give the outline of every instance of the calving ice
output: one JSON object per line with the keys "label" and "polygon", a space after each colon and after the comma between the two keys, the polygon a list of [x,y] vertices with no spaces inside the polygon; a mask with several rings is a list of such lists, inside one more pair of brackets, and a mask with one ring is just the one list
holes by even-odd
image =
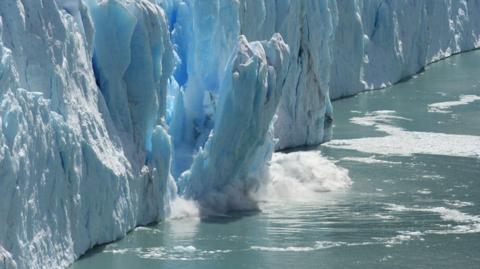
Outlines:
{"label": "calving ice", "polygon": [[[232,210],[257,208],[257,192],[272,182],[272,170],[291,180],[295,168],[282,172],[275,164],[285,159],[280,154],[268,168],[274,151],[301,146],[314,145],[330,140],[333,117],[332,99],[390,85],[421,71],[425,65],[455,53],[480,47],[480,1],[369,1],[183,0],[54,0],[32,1],[2,0],[0,7],[0,268],[64,268],[93,246],[120,238],[135,227],[164,219],[171,214],[171,202],[186,198],[198,204],[202,214],[224,213]],[[348,175],[340,170],[341,186],[349,185]],[[316,188],[329,188],[309,181]],[[324,161],[329,168],[334,164]]]}

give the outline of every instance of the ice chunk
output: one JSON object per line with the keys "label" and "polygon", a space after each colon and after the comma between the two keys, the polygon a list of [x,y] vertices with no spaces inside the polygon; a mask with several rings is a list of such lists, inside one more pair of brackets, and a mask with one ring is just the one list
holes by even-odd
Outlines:
{"label": "ice chunk", "polygon": [[476,95],[461,95],[458,101],[448,101],[430,104],[428,106],[428,110],[429,112],[442,113],[448,113],[452,111],[447,110],[452,107],[466,105],[473,102],[478,101],[480,100],[480,96]]}
{"label": "ice chunk", "polygon": [[203,210],[225,213],[229,210],[246,210],[256,206],[249,196],[249,192],[258,188],[267,162],[273,149],[273,140],[269,134],[271,123],[282,94],[288,63],[288,47],[283,41],[280,35],[274,35],[270,41],[249,43],[245,37],[241,36],[236,50],[228,64],[221,89],[220,103],[215,121],[215,125],[205,146],[197,155],[189,172],[184,174],[182,181],[185,196],[199,201]]}
{"label": "ice chunk", "polygon": [[480,155],[480,136],[453,134],[411,131],[406,130],[393,124],[394,121],[403,120],[411,120],[397,115],[395,111],[386,110],[367,113],[364,117],[353,117],[350,122],[360,125],[373,127],[377,130],[388,135],[377,137],[367,137],[355,139],[333,140],[324,145],[329,147],[356,150],[363,152],[381,155],[389,155],[410,156],[414,154],[426,154],[478,158]]}
{"label": "ice chunk", "polygon": [[184,106],[182,110],[176,109],[172,125],[178,126],[182,125],[181,133],[174,131],[170,132],[174,138],[174,148],[182,154],[176,154],[174,164],[175,175],[181,173],[191,165],[192,157],[200,147],[204,146],[214,122],[215,99],[218,97],[227,62],[236,44],[240,29],[238,17],[238,1],[231,1],[212,0],[214,1],[183,1],[179,4],[175,19],[176,23],[172,34],[180,61],[175,73],[178,84],[184,88],[182,96],[183,100],[176,103]]}

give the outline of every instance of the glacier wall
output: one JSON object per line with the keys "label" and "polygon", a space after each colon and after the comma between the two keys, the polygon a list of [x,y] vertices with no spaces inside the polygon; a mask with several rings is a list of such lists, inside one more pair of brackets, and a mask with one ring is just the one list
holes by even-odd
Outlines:
{"label": "glacier wall", "polygon": [[240,0],[241,33],[248,37],[261,40],[266,38],[275,32],[279,32],[290,47],[292,60],[291,70],[288,75],[289,87],[283,97],[277,113],[279,117],[275,126],[275,135],[279,140],[275,149],[280,149],[308,145],[314,145],[329,139],[332,114],[330,100],[352,95],[365,90],[382,88],[407,78],[421,71],[428,64],[456,53],[480,47],[479,1],[475,0],[467,1],[395,0],[309,1]]}
{"label": "glacier wall", "polygon": [[64,268],[94,245],[111,241],[124,235],[135,226],[163,219],[166,213],[168,200],[167,184],[174,184],[170,175],[170,140],[162,120],[165,110],[166,80],[173,71],[173,56],[165,14],[159,7],[145,0],[127,4],[110,1],[100,4],[90,3],[90,9],[80,1],[21,1],[7,0],[0,2],[1,29],[0,100],[0,268]]}
{"label": "glacier wall", "polygon": [[480,2],[475,0],[449,1],[417,1],[413,0],[401,1],[387,1],[375,0],[373,1],[338,1],[338,9],[345,12],[339,12],[339,24],[336,31],[333,49],[333,62],[331,67],[330,90],[330,96],[334,99],[355,94],[360,91],[385,87],[403,80],[423,70],[426,65],[457,53],[480,47],[480,33],[479,18]]}
{"label": "glacier wall", "polygon": [[64,268],[92,246],[117,239],[136,226],[164,219],[170,212],[169,202],[178,195],[196,200],[204,211],[225,212],[234,209],[251,209],[257,206],[248,193],[268,181],[267,168],[273,150],[317,144],[330,139],[333,114],[331,100],[366,90],[384,87],[402,80],[422,70],[427,64],[456,53],[480,47],[480,0],[420,0],[366,0],[362,1],[270,0],[2,0],[0,8],[0,268]]}
{"label": "glacier wall", "polygon": [[[183,130],[187,138],[173,146],[184,149],[188,148],[187,153],[178,158],[179,168],[176,175],[187,169],[191,163],[190,153],[204,144],[211,125],[210,118],[201,107],[205,102],[205,97],[217,92],[219,79],[218,70],[224,70],[226,56],[233,46],[232,42],[240,33],[250,40],[267,40],[275,33],[280,33],[290,48],[291,58],[286,82],[287,86],[277,111],[278,119],[275,124],[275,135],[278,141],[275,146],[277,150],[320,143],[329,139],[332,117],[331,100],[352,95],[361,91],[382,88],[403,80],[421,71],[428,64],[456,53],[480,47],[479,0],[463,1],[417,1],[413,0],[397,1],[376,0],[362,1],[267,0],[211,1],[207,3],[190,0],[159,1],[169,15],[174,43],[181,62],[175,73],[175,78],[188,96],[195,95],[196,104],[187,104],[185,108],[195,115],[186,120],[189,130]],[[210,57],[213,49],[218,57]],[[203,79],[198,83],[198,74]],[[204,16],[208,13],[215,16]]]}

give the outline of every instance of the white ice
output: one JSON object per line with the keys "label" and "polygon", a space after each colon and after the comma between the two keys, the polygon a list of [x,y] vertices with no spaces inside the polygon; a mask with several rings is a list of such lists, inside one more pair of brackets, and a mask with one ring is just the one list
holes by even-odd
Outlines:
{"label": "white ice", "polygon": [[[255,191],[268,182],[268,166],[273,150],[321,143],[330,139],[333,116],[332,99],[395,83],[420,71],[427,64],[453,54],[480,46],[480,3],[476,1],[391,1],[369,0],[364,1],[186,0],[53,0],[31,1],[1,0],[0,6],[0,254],[7,259],[0,268],[65,268],[92,246],[118,239],[136,226],[167,218],[170,214],[195,215],[194,204],[220,211],[256,206],[256,201],[247,204],[244,193]],[[388,144],[404,145],[391,150],[397,154],[441,152],[458,156],[479,156],[478,137],[411,132],[392,127],[384,117],[382,125],[375,121],[374,126],[389,132],[387,137],[360,141],[346,141],[350,148],[383,154]],[[324,172],[313,169],[315,164],[303,161],[321,181],[313,183],[300,176],[300,154],[275,157],[271,167],[279,180],[304,183],[317,190],[327,190],[336,184],[321,180],[324,173],[339,177],[338,185],[346,185],[346,174],[321,157],[310,157],[327,168]],[[176,203],[179,192],[196,202]],[[470,148],[460,149],[460,144],[470,143]],[[290,169],[279,168],[280,163]]]}
{"label": "white ice", "polygon": [[334,191],[348,188],[352,183],[347,170],[336,165],[331,161],[322,156],[320,152],[316,151],[307,151],[305,152],[279,153],[274,153],[269,169],[269,174],[270,178],[268,182],[256,195],[263,201],[314,201],[318,200],[322,192]]}
{"label": "white ice", "polygon": [[467,105],[476,101],[480,101],[480,96],[476,95],[461,95],[457,101],[449,101],[434,103],[428,105],[428,110],[429,112],[442,113],[450,113],[449,109],[453,107]]}
{"label": "white ice", "polygon": [[355,117],[351,119],[351,122],[359,125],[370,126],[387,135],[376,137],[369,137],[354,139],[333,140],[325,144],[325,146],[334,148],[354,150],[367,153],[381,155],[387,155],[410,156],[414,154],[425,154],[480,158],[480,136],[451,134],[427,132],[409,131],[393,125],[393,120],[411,120],[397,115],[394,111],[377,111],[366,114],[364,117]]}

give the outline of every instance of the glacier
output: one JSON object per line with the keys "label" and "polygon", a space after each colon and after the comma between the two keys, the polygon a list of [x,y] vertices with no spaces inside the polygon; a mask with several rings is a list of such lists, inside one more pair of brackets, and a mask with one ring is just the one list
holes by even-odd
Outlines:
{"label": "glacier", "polygon": [[352,1],[278,0],[1,0],[0,8],[0,268],[64,268],[93,246],[120,238],[137,226],[163,220],[170,215],[172,201],[183,198],[195,201],[206,214],[258,208],[251,194],[269,182],[271,168],[280,169],[271,159],[274,151],[317,144],[330,140],[333,120],[332,100],[367,90],[382,88],[401,81],[423,70],[426,65],[454,54],[480,47],[480,1],[378,0]]}

